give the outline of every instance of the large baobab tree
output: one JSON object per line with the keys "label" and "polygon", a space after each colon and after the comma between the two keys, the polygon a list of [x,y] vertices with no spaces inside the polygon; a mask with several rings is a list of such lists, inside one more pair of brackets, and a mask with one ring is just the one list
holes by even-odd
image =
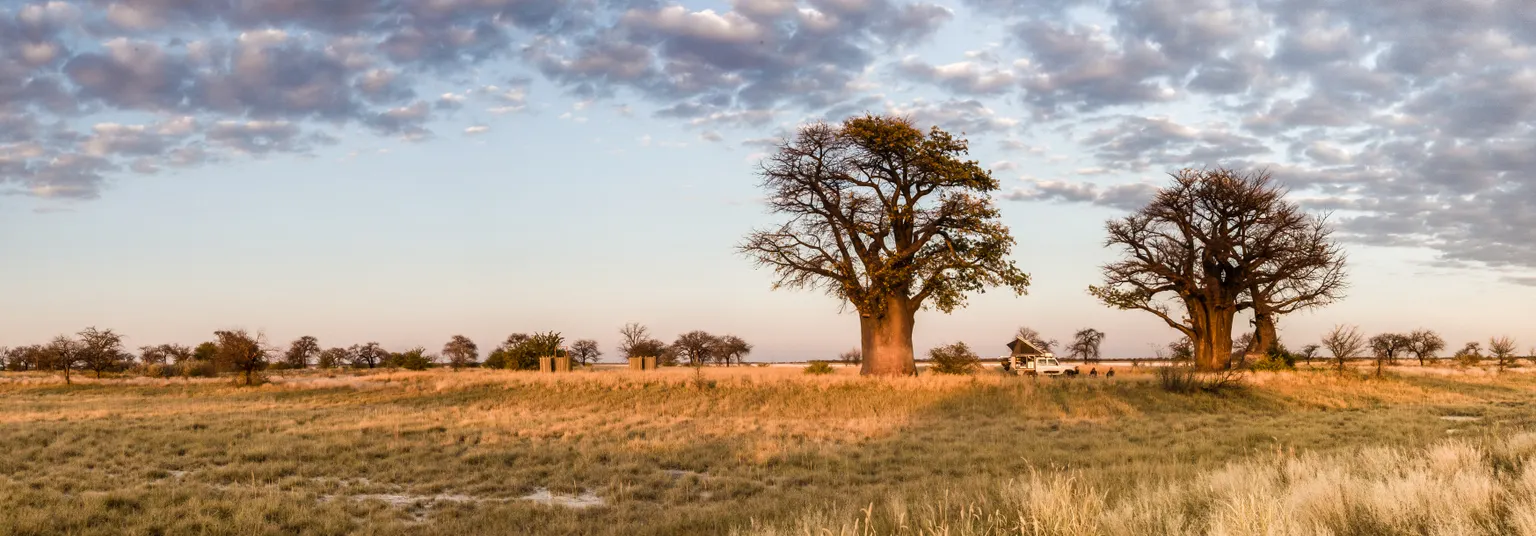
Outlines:
{"label": "large baobab tree", "polygon": [[966,158],[968,143],[936,127],[925,133],[906,118],[883,116],[852,117],[838,125],[820,123],[807,125],[764,160],[760,174],[770,210],[786,218],[780,225],[751,233],[738,249],[777,274],[776,288],[816,288],[850,304],[859,315],[864,374],[891,375],[914,374],[913,330],[917,311],[927,306],[947,313],[965,305],[967,294],[1000,285],[1024,294],[1030,279],[1008,257],[1014,242],[988,194],[1000,187],[989,171]]}
{"label": "large baobab tree", "polygon": [[[1338,252],[1328,241],[1323,222],[1284,199],[1285,191],[1274,183],[1267,172],[1242,173],[1220,168],[1173,172],[1171,185],[1161,188],[1149,204],[1133,214],[1108,222],[1106,247],[1120,247],[1124,258],[1103,267],[1104,285],[1090,287],[1090,292],[1111,307],[1149,311],[1191,340],[1197,369],[1216,370],[1230,366],[1234,317],[1240,312],[1254,307],[1252,293],[1255,288],[1295,289],[1306,286],[1298,280],[1313,276],[1313,270],[1290,270],[1301,262],[1289,260],[1309,255],[1332,256]],[[1288,295],[1286,290],[1265,299]],[[1308,232],[1317,240],[1307,240]]]}

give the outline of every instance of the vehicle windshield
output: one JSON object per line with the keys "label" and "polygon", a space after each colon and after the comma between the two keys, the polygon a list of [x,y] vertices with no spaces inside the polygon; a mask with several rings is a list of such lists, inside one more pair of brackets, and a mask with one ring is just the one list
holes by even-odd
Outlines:
{"label": "vehicle windshield", "polygon": [[1059,364],[1057,360],[1053,358],[1045,358],[1040,361],[1043,365],[1052,366],[1058,366]]}

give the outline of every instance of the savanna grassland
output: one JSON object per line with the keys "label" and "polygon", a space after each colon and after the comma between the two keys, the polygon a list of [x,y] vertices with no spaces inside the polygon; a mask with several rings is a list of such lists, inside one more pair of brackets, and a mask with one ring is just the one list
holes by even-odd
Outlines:
{"label": "savanna grassland", "polygon": [[48,375],[0,375],[0,534],[1121,534],[1536,534],[1536,374],[1403,368],[1381,379],[1319,371],[1256,373],[1236,392],[1186,395],[1166,393],[1146,374],[1056,380],[1007,377],[992,371],[974,376],[864,379],[847,369],[815,378],[787,368],[734,367],[653,372],[585,371],[556,375],[486,370],[272,375],[259,387],[236,387],[227,379],[77,379],[71,387]]}

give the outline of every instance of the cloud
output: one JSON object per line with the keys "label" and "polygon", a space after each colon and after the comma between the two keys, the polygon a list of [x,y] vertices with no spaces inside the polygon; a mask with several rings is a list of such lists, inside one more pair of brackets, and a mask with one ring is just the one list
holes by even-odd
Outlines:
{"label": "cloud", "polygon": [[1102,187],[1092,183],[1082,182],[1050,181],[1032,180],[1029,188],[1017,188],[1001,196],[1003,199],[1015,201],[1038,201],[1094,204],[1128,211],[1138,209],[1150,201],[1157,189],[1156,185],[1141,183],[1124,184]]}
{"label": "cloud", "polygon": [[464,129],[464,134],[471,136],[486,133],[491,129],[487,126],[483,125],[474,125]]}

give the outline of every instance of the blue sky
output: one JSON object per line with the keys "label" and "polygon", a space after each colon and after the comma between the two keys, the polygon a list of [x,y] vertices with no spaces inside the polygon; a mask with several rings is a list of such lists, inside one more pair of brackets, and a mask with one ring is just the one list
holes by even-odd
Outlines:
{"label": "blue sky", "polygon": [[571,338],[596,338],[611,355],[622,323],[643,322],[665,340],[692,329],[738,334],[757,345],[756,359],[824,359],[857,344],[856,319],[823,294],[769,290],[772,277],[732,251],[749,230],[775,221],[759,204],[754,168],[768,141],[807,121],[867,112],[902,114],[968,136],[974,156],[1001,179],[998,203],[1017,241],[1015,259],[1035,280],[1027,297],[991,291],[954,314],[923,313],[916,334],[919,350],[960,339],[992,355],[1020,324],[1062,340],[1082,326],[1107,331],[1106,355],[1144,356],[1176,335],[1149,315],[1105,309],[1084,292],[1112,253],[1101,249],[1103,222],[1136,205],[1165,172],[1183,166],[1269,167],[1309,209],[1332,212],[1351,259],[1351,291],[1343,303],[1281,320],[1282,340],[1298,347],[1337,323],[1359,324],[1366,332],[1436,328],[1453,344],[1507,334],[1531,345],[1536,257],[1536,134],[1536,18],[1518,2],[1416,0],[1391,7],[1336,7],[1304,0],[1148,0],[1099,3],[857,0],[697,2],[563,2],[552,0],[343,1],[331,3],[148,1],[0,4],[0,134],[0,276],[0,345],[26,344],[92,326],[116,328],[137,345],[207,340],[217,328],[264,330],[277,344],[308,333],[329,347],[376,340],[396,350],[420,344],[434,350],[460,332],[489,349],[510,333],[555,330]]}

